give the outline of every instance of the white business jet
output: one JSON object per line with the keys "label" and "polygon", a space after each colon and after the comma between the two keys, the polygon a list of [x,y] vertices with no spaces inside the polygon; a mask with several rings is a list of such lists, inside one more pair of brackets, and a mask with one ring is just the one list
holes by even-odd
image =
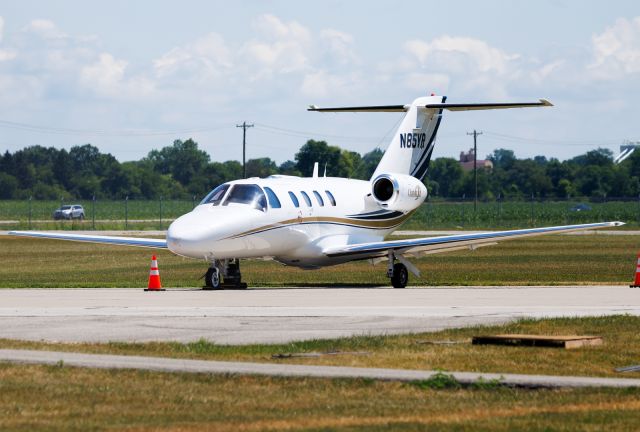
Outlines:
{"label": "white business jet", "polygon": [[459,111],[553,106],[549,101],[526,103],[446,104],[446,97],[433,95],[429,97],[420,97],[406,105],[324,108],[311,106],[308,111],[327,112],[406,112],[405,116],[374,173],[369,181],[319,176],[317,162],[312,177],[306,178],[280,175],[231,181],[215,188],[190,212],[178,218],[169,226],[165,240],[124,237],[24,231],[13,231],[12,235],[164,249],[185,257],[205,260],[211,265],[205,276],[206,287],[215,289],[227,287],[247,287],[241,282],[240,259],[270,257],[284,264],[307,269],[315,269],[355,260],[387,261],[386,273],[394,287],[401,288],[408,284],[408,271],[419,277],[420,271],[407,258],[430,254],[492,245],[504,240],[537,235],[619,226],[623,222],[608,222],[398,240],[384,240],[417,210],[427,197],[427,190],[422,181],[427,172],[443,110]]}

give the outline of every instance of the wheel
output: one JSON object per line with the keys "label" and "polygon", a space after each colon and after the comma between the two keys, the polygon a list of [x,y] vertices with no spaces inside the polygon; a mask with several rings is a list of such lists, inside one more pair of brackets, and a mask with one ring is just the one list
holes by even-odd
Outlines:
{"label": "wheel", "polygon": [[408,282],[408,271],[405,265],[401,263],[396,263],[393,267],[393,275],[391,279],[392,285],[395,288],[405,288]]}
{"label": "wheel", "polygon": [[84,220],[85,217],[84,214],[80,214],[79,218],[81,221]]}
{"label": "wheel", "polygon": [[216,267],[212,267],[208,269],[208,270],[205,276],[205,283],[208,288],[213,289],[220,289],[221,281],[220,274],[220,270]]}

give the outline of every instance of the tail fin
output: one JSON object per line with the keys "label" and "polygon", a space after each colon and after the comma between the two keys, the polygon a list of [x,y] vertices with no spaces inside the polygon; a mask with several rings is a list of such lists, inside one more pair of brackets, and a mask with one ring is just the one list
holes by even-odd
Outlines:
{"label": "tail fin", "polygon": [[323,108],[312,105],[308,110],[322,112],[406,112],[402,122],[374,173],[372,179],[377,177],[381,174],[408,174],[422,181],[426,174],[433,150],[437,133],[444,109],[452,111],[465,111],[495,109],[554,106],[548,101],[542,98],[537,102],[513,103],[479,103],[445,104],[446,96],[433,96],[416,98],[410,105],[395,105]]}
{"label": "tail fin", "polygon": [[422,181],[426,174],[435,143],[435,139],[442,117],[443,108],[427,108],[431,104],[444,104],[447,96],[431,96],[418,98],[409,105],[405,116],[374,173],[372,179],[384,173],[408,174]]}

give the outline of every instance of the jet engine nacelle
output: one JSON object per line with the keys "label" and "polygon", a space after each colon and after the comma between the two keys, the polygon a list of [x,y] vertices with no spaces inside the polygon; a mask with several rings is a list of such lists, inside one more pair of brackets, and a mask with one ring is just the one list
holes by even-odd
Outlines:
{"label": "jet engine nacelle", "polygon": [[372,181],[372,195],[380,206],[389,210],[406,212],[414,209],[423,203],[427,196],[427,189],[421,181],[413,176],[401,174],[381,174]]}

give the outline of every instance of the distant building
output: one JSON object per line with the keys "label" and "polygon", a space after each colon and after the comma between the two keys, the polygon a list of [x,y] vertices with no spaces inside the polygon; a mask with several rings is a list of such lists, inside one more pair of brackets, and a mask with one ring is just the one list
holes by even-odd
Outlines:
{"label": "distant building", "polygon": [[[474,166],[474,151],[472,147],[467,153],[461,151],[460,155],[459,162],[464,171],[469,171],[473,170]],[[477,163],[477,168],[480,169],[484,168],[492,171],[493,165],[492,161],[485,159],[479,159],[475,162]]]}

